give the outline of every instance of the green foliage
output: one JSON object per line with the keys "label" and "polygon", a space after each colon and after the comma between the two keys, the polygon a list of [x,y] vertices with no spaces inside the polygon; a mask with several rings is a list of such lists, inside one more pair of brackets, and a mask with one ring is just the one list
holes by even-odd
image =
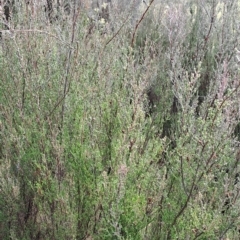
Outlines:
{"label": "green foliage", "polygon": [[239,1],[205,1],[201,2],[183,0],[179,3],[164,3],[154,2],[136,25],[129,27],[127,12],[116,17],[117,23],[95,21],[80,9],[50,21],[39,9],[30,22],[28,17],[34,13],[18,4],[11,20],[13,29],[2,32],[0,58],[0,239],[185,239],[238,239],[239,233],[239,134],[239,74],[237,56]]}

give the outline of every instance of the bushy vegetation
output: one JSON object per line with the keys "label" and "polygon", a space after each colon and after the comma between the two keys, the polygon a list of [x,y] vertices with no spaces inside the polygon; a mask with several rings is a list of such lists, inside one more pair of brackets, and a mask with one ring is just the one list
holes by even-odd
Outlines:
{"label": "bushy vegetation", "polygon": [[56,11],[53,19],[40,8],[34,10],[18,3],[9,23],[3,18],[0,55],[0,239],[65,239],[150,239],[239,239],[240,208],[239,193],[239,113],[240,93],[238,45],[240,33],[239,22],[239,4],[237,0],[195,0],[168,1],[154,0],[147,5],[133,21],[132,14],[136,9],[131,7],[120,13],[113,8],[109,14],[101,15],[102,10],[96,11],[96,17],[91,19],[85,9],[72,6],[70,13],[60,9]]}

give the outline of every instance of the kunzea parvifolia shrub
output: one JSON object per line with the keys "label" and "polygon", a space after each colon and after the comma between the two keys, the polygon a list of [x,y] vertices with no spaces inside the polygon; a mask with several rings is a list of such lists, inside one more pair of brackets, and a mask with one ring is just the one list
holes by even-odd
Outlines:
{"label": "kunzea parvifolia shrub", "polygon": [[[238,239],[239,210],[238,183],[239,161],[238,140],[235,135],[239,118],[239,75],[237,57],[239,33],[237,23],[239,8],[237,1],[186,1],[177,2],[155,1],[155,5],[148,4],[133,22],[129,15],[130,9],[119,15],[119,20],[109,32],[97,27],[90,31],[92,20],[86,12],[73,9],[65,20],[50,22],[47,16],[40,14],[28,21],[30,12],[24,8],[16,17],[17,23],[1,44],[0,59],[0,103],[0,189],[4,194],[0,194],[0,237],[4,239],[18,238],[25,239],[211,239],[220,238]],[[109,23],[102,22],[104,29]]]}

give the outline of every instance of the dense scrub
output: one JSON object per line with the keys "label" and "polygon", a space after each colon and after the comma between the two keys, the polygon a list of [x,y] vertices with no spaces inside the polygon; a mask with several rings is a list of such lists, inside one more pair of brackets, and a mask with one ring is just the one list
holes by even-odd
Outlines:
{"label": "dense scrub", "polygon": [[[158,0],[149,2],[133,19],[132,7],[125,11],[109,13],[109,19],[89,18],[89,12],[72,4],[69,13],[64,12],[53,21],[41,10],[33,12],[19,4],[8,24],[9,30],[2,29],[0,56],[0,239],[163,239],[238,239],[240,214],[239,188],[239,97],[239,5],[237,0],[194,1],[186,0],[171,2]],[[2,23],[6,26],[6,18]]]}

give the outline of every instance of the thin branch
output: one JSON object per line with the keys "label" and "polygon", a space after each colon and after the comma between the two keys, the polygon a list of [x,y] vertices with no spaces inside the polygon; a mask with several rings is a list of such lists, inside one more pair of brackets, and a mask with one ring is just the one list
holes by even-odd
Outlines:
{"label": "thin branch", "polygon": [[151,1],[142,15],[140,19],[137,23],[134,30],[131,41],[131,47],[134,47],[134,43],[135,37],[137,30],[138,29],[140,24],[143,20],[145,17],[145,16],[149,10],[154,1],[155,0],[151,0]]}
{"label": "thin branch", "polygon": [[134,1],[130,9],[129,13],[118,30],[117,29],[116,33],[114,33],[112,37],[106,42],[104,48],[102,49],[105,49],[108,44],[118,35],[126,23],[128,21],[134,7]]}
{"label": "thin branch", "polygon": [[[65,98],[70,88],[71,80],[71,79],[69,80],[70,65],[73,49],[70,48],[68,53],[68,57],[66,67],[66,71],[64,84],[63,95],[64,96],[63,100],[61,116],[61,130],[63,127],[64,118],[65,108]],[[69,45],[73,45],[75,39],[75,35],[77,19],[79,15],[80,11],[80,9],[79,7],[76,12],[76,8],[76,3],[75,5],[73,17],[72,33],[71,38],[71,44]]]}

